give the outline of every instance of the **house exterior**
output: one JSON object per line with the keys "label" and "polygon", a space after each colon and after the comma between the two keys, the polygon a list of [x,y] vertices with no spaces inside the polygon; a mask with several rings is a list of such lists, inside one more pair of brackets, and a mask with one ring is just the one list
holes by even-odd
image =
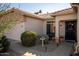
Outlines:
{"label": "house exterior", "polygon": [[[54,20],[55,20],[55,39],[57,39],[58,40],[61,36],[64,37],[64,39],[67,39],[69,40],[72,39],[73,36],[74,36],[74,34],[76,34],[76,28],[74,29],[74,27],[76,27],[77,26],[76,23],[74,24],[75,26],[72,26],[73,22],[76,22],[77,21],[77,16],[76,13],[73,11],[73,8],[68,8],[69,9],[61,10],[61,11],[58,11],[54,13],[51,13],[51,16],[54,17]],[[68,29],[72,29],[72,31],[74,30],[75,31],[75,33],[71,33],[71,30]],[[71,34],[73,34],[72,37]],[[71,39],[70,36],[71,36]],[[69,22],[69,23],[68,23]],[[69,32],[70,32],[70,33]],[[75,38],[75,37],[74,37]]]}
{"label": "house exterior", "polygon": [[[16,40],[20,40],[21,33],[25,31],[33,31],[39,34],[40,35],[44,34],[48,34],[50,36],[51,33],[51,37],[53,33],[55,37],[55,40],[59,40],[61,36],[62,38],[63,36],[64,40],[71,41],[76,41],[77,43],[77,48],[79,45],[79,4],[77,3],[73,3],[71,4],[72,8],[70,8],[59,11],[51,13],[49,13],[41,15],[37,15],[27,12],[22,11],[18,9],[12,9],[12,12],[13,10],[15,14],[16,15],[12,14],[17,17],[18,20],[22,20],[20,22],[16,24],[17,25],[13,27],[9,32],[5,33],[5,34],[8,38]],[[11,13],[10,13],[6,16],[11,15]]]}
{"label": "house exterior", "polygon": [[[39,34],[39,35],[42,34],[43,34],[43,24],[44,18],[36,16],[36,15],[26,12],[24,12],[18,9],[13,9],[9,11],[15,11],[11,13],[9,13],[6,15],[5,16],[5,17],[0,18],[3,19],[1,18],[5,19],[7,16],[8,18],[7,19],[17,19],[19,22],[11,29],[6,33],[5,34],[7,37],[8,38],[16,40],[20,40],[20,38],[21,34],[25,31],[33,31]],[[12,15],[12,16],[11,17],[11,15]]]}

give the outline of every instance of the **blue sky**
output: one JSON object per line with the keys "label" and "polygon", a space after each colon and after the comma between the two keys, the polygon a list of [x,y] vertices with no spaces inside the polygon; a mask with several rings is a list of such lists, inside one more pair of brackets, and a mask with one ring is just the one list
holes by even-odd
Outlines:
{"label": "blue sky", "polygon": [[69,8],[71,7],[69,3],[13,3],[12,2],[11,7],[14,7],[19,8],[25,11],[32,12],[33,13],[39,11],[41,9],[43,13],[52,12],[64,9]]}

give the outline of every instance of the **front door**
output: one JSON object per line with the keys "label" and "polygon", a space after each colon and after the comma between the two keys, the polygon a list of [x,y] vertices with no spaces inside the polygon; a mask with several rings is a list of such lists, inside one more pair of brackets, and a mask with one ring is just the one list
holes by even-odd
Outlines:
{"label": "front door", "polygon": [[47,24],[47,34],[50,34],[51,32],[51,24]]}
{"label": "front door", "polygon": [[65,24],[65,40],[68,41],[76,41],[76,32],[77,26],[76,21],[66,21]]}

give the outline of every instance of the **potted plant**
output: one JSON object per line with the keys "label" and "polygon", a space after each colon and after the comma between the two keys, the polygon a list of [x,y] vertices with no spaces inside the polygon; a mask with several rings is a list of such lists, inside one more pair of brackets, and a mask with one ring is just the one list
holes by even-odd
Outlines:
{"label": "potted plant", "polygon": [[60,43],[64,42],[64,37],[62,36],[59,37],[59,41]]}
{"label": "potted plant", "polygon": [[59,42],[60,44],[59,39],[55,39],[55,41],[57,45],[58,46],[59,46]]}

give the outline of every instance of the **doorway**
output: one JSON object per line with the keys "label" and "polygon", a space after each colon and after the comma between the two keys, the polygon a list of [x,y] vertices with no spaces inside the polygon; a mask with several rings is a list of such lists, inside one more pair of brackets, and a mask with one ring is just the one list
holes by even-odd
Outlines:
{"label": "doorway", "polygon": [[54,28],[55,22],[53,21],[47,21],[46,28],[46,32],[49,37],[49,40],[52,40],[53,37],[55,37],[55,26]]}
{"label": "doorway", "polygon": [[66,21],[65,24],[65,40],[68,41],[77,41],[77,34],[76,36],[77,30],[76,32],[77,28],[77,21]]}

